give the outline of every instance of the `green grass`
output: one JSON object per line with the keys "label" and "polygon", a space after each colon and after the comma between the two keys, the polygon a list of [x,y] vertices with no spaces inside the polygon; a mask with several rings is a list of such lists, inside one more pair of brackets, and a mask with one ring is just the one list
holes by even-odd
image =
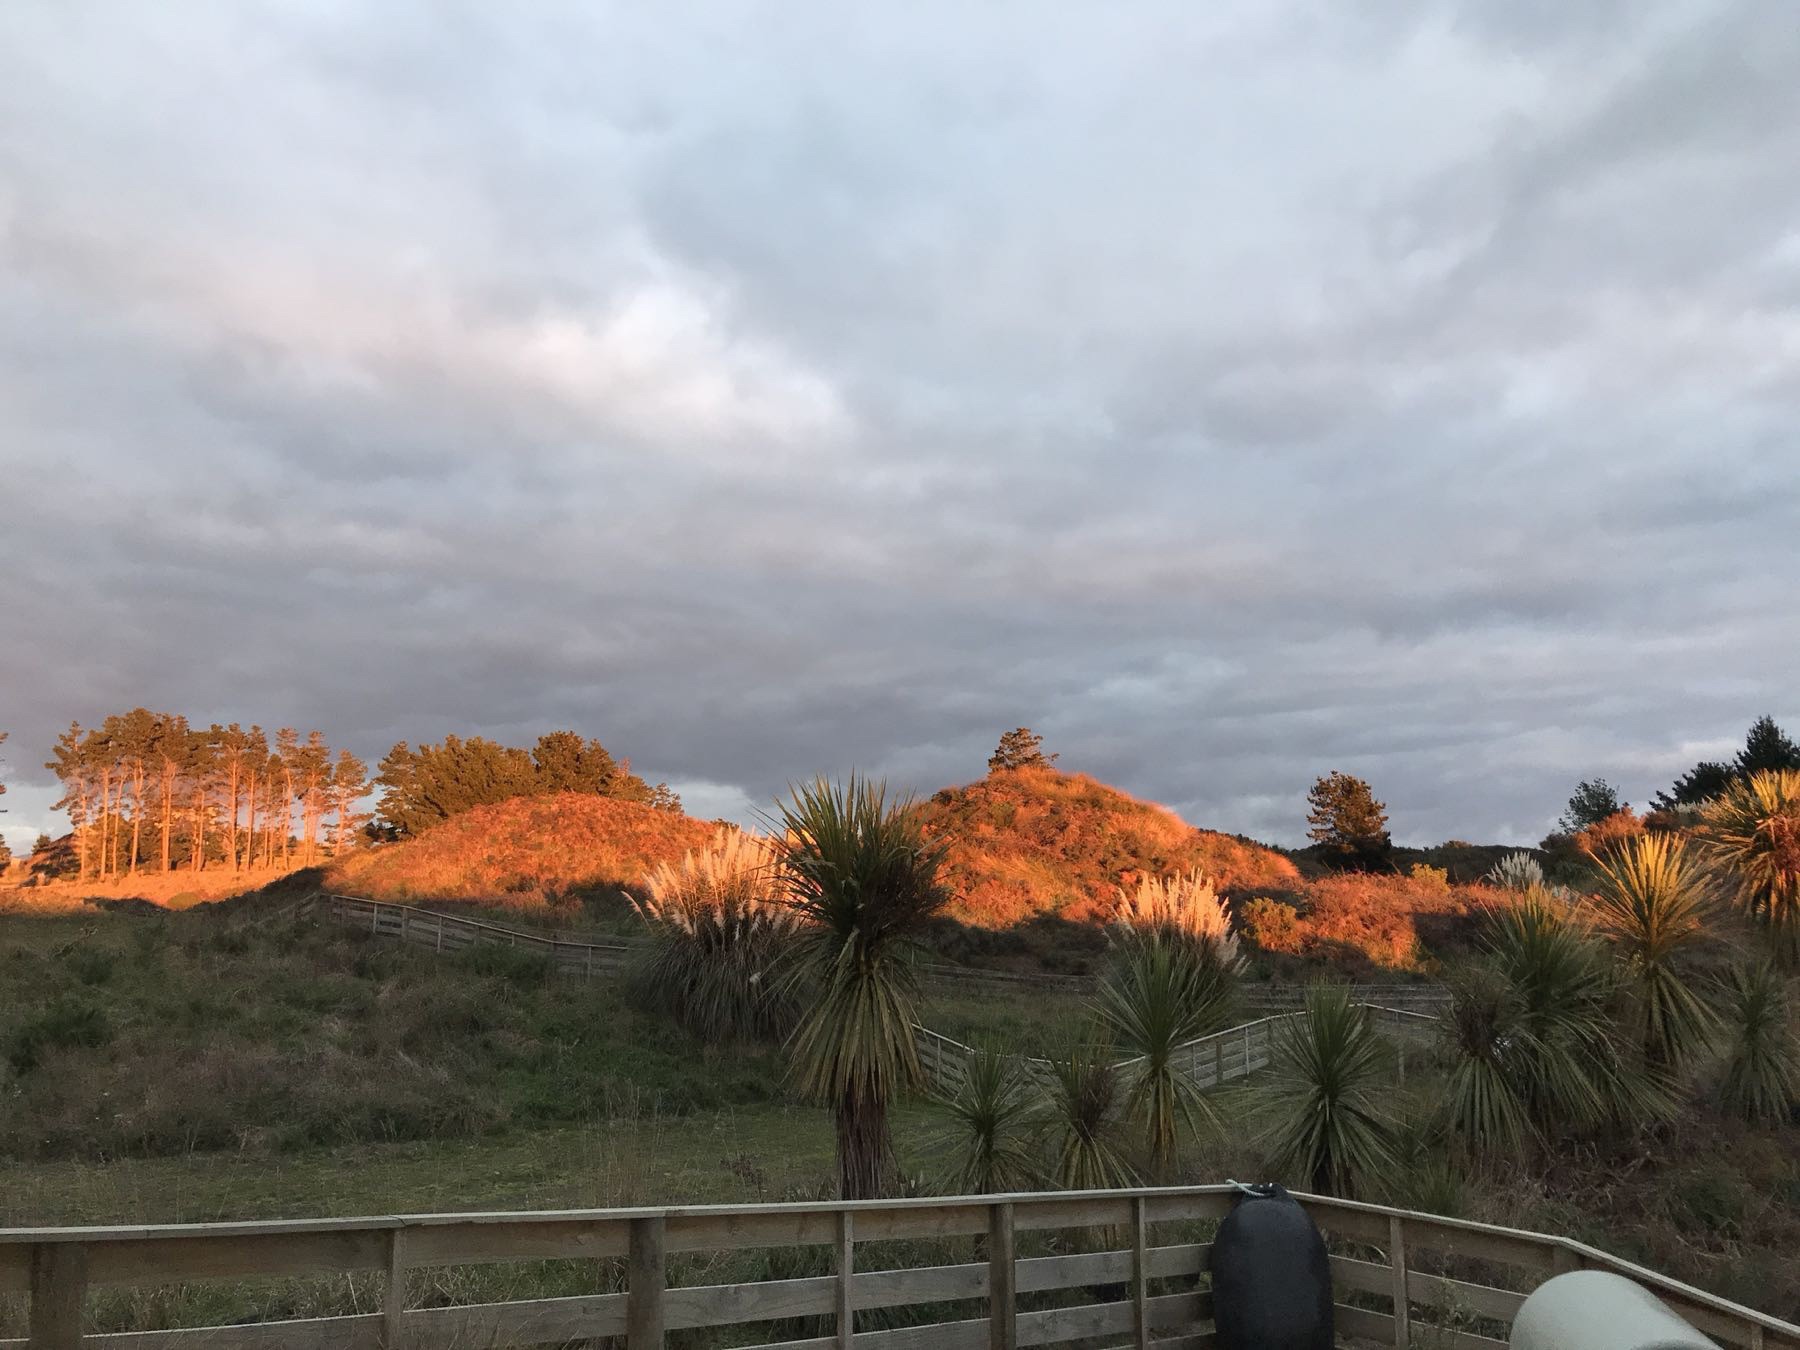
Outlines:
{"label": "green grass", "polygon": [[0,1159],[147,1157],[219,1150],[281,1153],[321,1146],[480,1136],[506,1130],[608,1119],[654,1119],[782,1100],[782,1068],[772,1054],[713,1055],[674,1025],[628,1007],[617,984],[557,979],[542,960],[506,949],[482,947],[446,957],[344,928],[292,922],[267,926],[203,912],[14,922],[0,934],[0,1087],[9,1107],[0,1121]]}
{"label": "green grass", "polygon": [[[322,925],[252,929],[238,913],[8,918],[0,940],[0,1225],[124,1223],[774,1200],[828,1195],[834,1166],[830,1115],[786,1099],[779,1054],[712,1056],[674,1026],[626,1007],[614,985],[551,977],[532,959],[501,949],[451,957]],[[1703,1080],[1683,1118],[1657,1131],[1501,1169],[1468,1165],[1422,1135],[1413,1180],[1384,1198],[1491,1222],[1567,1233],[1789,1319],[1800,1313],[1800,1159],[1792,1126],[1735,1124],[1709,1113]],[[231,1318],[378,1308],[380,1281],[360,1278],[97,1295],[96,1328],[195,1324]],[[956,1039],[1038,1053],[1063,1049],[1088,1023],[1081,996],[1025,989],[967,994],[928,983],[926,1021]],[[538,1262],[434,1275],[416,1299],[440,1302],[591,1292],[617,1277],[606,1263]],[[1256,1146],[1250,1089],[1217,1095],[1222,1128],[1185,1141],[1172,1173],[1177,1182],[1272,1178]],[[1392,1114],[1409,1123],[1429,1120],[1443,1091],[1442,1062],[1409,1052],[1406,1087],[1392,1086]],[[931,1112],[916,1101],[896,1113],[896,1150],[908,1178],[930,1177]],[[771,1254],[706,1272],[705,1279],[809,1273],[806,1251]],[[0,1338],[21,1333],[17,1301],[0,1300]],[[31,1067],[17,1068],[13,1052],[30,1045]]]}

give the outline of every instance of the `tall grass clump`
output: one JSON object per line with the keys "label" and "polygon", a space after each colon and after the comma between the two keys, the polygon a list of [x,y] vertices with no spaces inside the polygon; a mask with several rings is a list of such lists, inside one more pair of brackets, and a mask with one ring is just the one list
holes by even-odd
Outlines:
{"label": "tall grass clump", "polygon": [[1314,1193],[1350,1196],[1392,1169],[1395,1162],[1393,1121],[1379,1102],[1388,1080],[1386,1053],[1364,1008],[1353,1004],[1345,987],[1315,986],[1307,991],[1304,1013],[1280,1023],[1275,1033],[1271,1084],[1262,1091],[1262,1104],[1269,1120],[1260,1139],[1277,1171],[1303,1177]]}
{"label": "tall grass clump", "polygon": [[785,903],[800,920],[788,986],[803,997],[799,1021],[789,1043],[793,1078],[802,1093],[835,1109],[841,1195],[848,1200],[879,1196],[895,1175],[888,1107],[895,1098],[924,1084],[912,1032],[921,1005],[914,958],[921,934],[951,899],[938,877],[946,845],[926,836],[910,799],[889,800],[883,785],[853,775],[845,784],[817,780],[780,806]]}
{"label": "tall grass clump", "polygon": [[1709,900],[1707,883],[1678,836],[1642,833],[1595,861],[1600,885],[1594,901],[1596,919],[1622,967],[1632,1032],[1650,1068],[1660,1073],[1673,1073],[1705,1047],[1716,1020],[1693,982],[1693,958],[1710,943],[1707,927]]}
{"label": "tall grass clump", "polygon": [[1729,877],[1736,907],[1768,929],[1777,958],[1788,966],[1800,964],[1800,770],[1770,770],[1733,782],[1724,794],[1703,808],[1700,844]]}
{"label": "tall grass clump", "polygon": [[1547,888],[1547,881],[1541,865],[1531,854],[1521,851],[1508,854],[1501,858],[1485,876],[1486,881],[1504,890],[1523,893]]}
{"label": "tall grass clump", "polygon": [[1722,1105],[1746,1120],[1776,1123],[1787,1119],[1800,1104],[1800,1033],[1796,1033],[1785,980],[1771,963],[1763,962],[1733,969],[1726,977],[1721,1000],[1727,1043],[1725,1071],[1720,1090]]}
{"label": "tall grass clump", "polygon": [[678,864],[660,863],[646,878],[647,899],[633,903],[656,942],[651,954],[635,974],[634,986],[640,1002],[666,1010],[688,1030],[708,1044],[779,1041],[793,1029],[799,1008],[794,991],[775,976],[775,968],[799,928],[800,919],[781,899],[778,858],[767,840],[747,832],[729,830],[703,849],[688,853]]}
{"label": "tall grass clump", "polygon": [[1032,1129],[1039,1102],[1029,1073],[1021,1059],[989,1050],[978,1050],[965,1062],[963,1078],[954,1091],[933,1097],[933,1105],[942,1123],[932,1142],[932,1151],[939,1160],[942,1184],[948,1194],[994,1193],[1029,1190],[1040,1175]]}
{"label": "tall grass clump", "polygon": [[1119,888],[1114,920],[1115,932],[1215,948],[1222,963],[1234,969],[1239,959],[1237,939],[1231,929],[1226,908],[1210,880],[1197,869],[1191,872],[1164,877],[1142,875],[1133,889]]}

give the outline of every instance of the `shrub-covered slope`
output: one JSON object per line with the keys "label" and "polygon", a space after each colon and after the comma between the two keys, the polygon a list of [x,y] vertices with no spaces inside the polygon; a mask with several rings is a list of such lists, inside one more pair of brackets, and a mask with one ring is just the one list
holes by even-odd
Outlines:
{"label": "shrub-covered slope", "polygon": [[1132,883],[1140,874],[1164,875],[1200,868],[1223,890],[1289,889],[1299,885],[1298,872],[1286,857],[1260,845],[1191,827],[1165,807],[1140,800],[1087,776],[1035,768],[998,771],[974,783],[940,791],[922,805],[930,832],[950,839],[946,877],[957,898],[951,914],[966,923],[994,927],[1049,913],[1077,921],[1109,917],[1120,885]]}
{"label": "shrub-covered slope", "polygon": [[640,886],[647,872],[658,862],[675,862],[710,839],[716,827],[712,823],[630,802],[584,794],[559,794],[518,798],[466,811],[415,839],[346,857],[330,869],[327,882],[334,888],[383,900],[450,898],[500,900],[527,905],[566,897]]}

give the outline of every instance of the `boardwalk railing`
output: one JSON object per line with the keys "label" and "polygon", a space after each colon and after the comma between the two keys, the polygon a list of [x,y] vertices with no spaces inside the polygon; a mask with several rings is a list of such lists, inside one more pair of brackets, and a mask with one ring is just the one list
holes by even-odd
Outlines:
{"label": "boardwalk railing", "polygon": [[[377,1350],[532,1345],[621,1337],[626,1350],[652,1350],[683,1329],[736,1327],[722,1342],[797,1350],[1004,1350],[1105,1337],[1113,1344],[1198,1350],[1214,1344],[1207,1268],[1212,1224],[1230,1210],[1232,1186],[848,1202],[420,1216],[156,1227],[0,1229],[0,1293],[29,1297],[28,1338],[0,1341],[0,1350]],[[1707,1335],[1740,1350],[1800,1350],[1800,1326],[1743,1307],[1565,1238],[1326,1198],[1299,1198],[1330,1240],[1338,1335],[1406,1350],[1502,1350],[1514,1315],[1531,1289],[1555,1273],[1582,1268],[1610,1270],[1637,1281]],[[93,1288],[358,1273],[385,1277],[378,1312],[223,1326],[88,1332],[84,1315]],[[597,1293],[458,1306],[417,1306],[416,1290],[443,1287],[440,1270],[537,1259],[595,1261]],[[829,1253],[822,1276],[681,1285],[684,1273],[715,1280],[736,1252],[798,1246]],[[860,1246],[909,1239],[931,1264],[893,1264],[892,1248]],[[793,1319],[810,1319],[799,1339],[767,1340]]]}
{"label": "boardwalk railing", "polygon": [[[550,958],[559,972],[590,977],[617,974],[645,944],[641,940],[617,939],[595,943],[556,938],[418,906],[321,893],[301,902],[300,909],[366,928],[369,932],[448,950],[481,944],[502,945],[540,952]],[[1089,977],[1002,972],[928,961],[922,968],[929,978],[964,988],[1005,990],[1030,989],[1081,994],[1091,991],[1095,982]],[[1352,1000],[1383,1008],[1438,1014],[1449,1006],[1449,993],[1431,984],[1352,984],[1349,989]],[[1298,1008],[1304,992],[1295,985],[1248,984],[1239,991],[1244,1007],[1252,1012],[1267,1013]]]}

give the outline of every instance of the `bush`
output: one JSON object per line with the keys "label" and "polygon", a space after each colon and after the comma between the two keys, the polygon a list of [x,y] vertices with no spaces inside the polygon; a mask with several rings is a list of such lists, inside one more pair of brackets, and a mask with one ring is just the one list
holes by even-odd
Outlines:
{"label": "bush", "polygon": [[1423,863],[1414,863],[1409,871],[1411,879],[1429,889],[1448,892],[1450,885],[1448,870]]}
{"label": "bush", "polygon": [[654,950],[633,977],[639,1003],[666,1010],[683,1026],[709,1044],[779,1040],[792,1029],[800,1009],[792,991],[776,974],[776,964],[798,931],[798,916],[781,902],[779,862],[767,839],[733,831],[676,865],[662,864],[646,881],[649,897],[636,907],[655,943]]}
{"label": "bush", "polygon": [[1302,943],[1299,914],[1295,907],[1266,897],[1256,897],[1247,902],[1241,912],[1241,925],[1250,938],[1260,949],[1271,952],[1298,953]]}
{"label": "bush", "polygon": [[67,1047],[95,1048],[106,1043],[111,1037],[111,1028],[105,1013],[98,1005],[81,998],[64,996],[17,1026],[9,1038],[6,1051],[8,1061],[16,1072],[24,1074],[38,1067],[49,1050]]}

